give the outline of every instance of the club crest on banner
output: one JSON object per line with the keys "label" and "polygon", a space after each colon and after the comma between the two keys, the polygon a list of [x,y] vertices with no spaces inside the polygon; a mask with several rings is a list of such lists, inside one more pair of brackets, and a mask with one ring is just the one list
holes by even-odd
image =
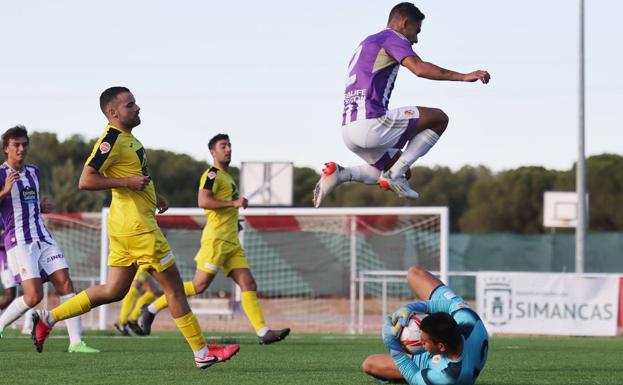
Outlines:
{"label": "club crest on banner", "polygon": [[485,283],[484,292],[484,317],[487,322],[492,325],[499,326],[506,324],[512,319],[512,288],[510,280],[499,278],[501,279],[492,280]]}

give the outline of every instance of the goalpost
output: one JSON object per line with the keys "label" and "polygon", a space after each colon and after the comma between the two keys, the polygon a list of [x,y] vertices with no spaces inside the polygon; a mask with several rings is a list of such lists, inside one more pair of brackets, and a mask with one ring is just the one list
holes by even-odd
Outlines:
{"label": "goalpost", "polygon": [[[363,320],[362,305],[357,309],[359,285],[371,286],[365,291],[369,312],[378,312],[376,303],[387,296],[387,290],[382,294],[373,281],[361,282],[363,272],[374,270],[406,271],[414,263],[437,273],[445,283],[448,276],[448,253],[449,215],[447,207],[387,207],[381,208],[251,208],[239,211],[243,230],[239,235],[258,286],[258,293],[267,321],[274,327],[288,326],[300,331],[361,333]],[[177,258],[177,264],[184,280],[192,279],[195,267],[193,259],[200,245],[201,232],[206,220],[204,210],[196,208],[171,208],[165,213],[156,217]],[[239,311],[239,296],[229,280],[219,274],[208,290],[190,306],[211,307],[210,300],[220,298],[229,303],[221,312],[215,310],[214,315],[227,315],[235,317],[226,323],[210,322],[210,327],[232,330],[246,330],[248,321]],[[101,244],[100,281],[106,282],[108,253],[106,227],[107,208],[101,214]],[[103,329],[109,327],[109,315],[106,305],[100,308],[99,327]],[[400,289],[390,288],[392,297],[407,298],[413,294],[402,285]],[[378,324],[378,319],[372,319],[373,325]]]}

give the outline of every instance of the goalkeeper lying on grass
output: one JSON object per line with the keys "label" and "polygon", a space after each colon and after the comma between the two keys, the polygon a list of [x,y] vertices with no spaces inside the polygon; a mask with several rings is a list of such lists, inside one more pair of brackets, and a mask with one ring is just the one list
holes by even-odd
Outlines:
{"label": "goalkeeper lying on grass", "polygon": [[[416,267],[410,267],[407,277],[408,283],[419,298],[429,298],[429,300],[412,303],[406,305],[387,317],[382,331],[383,341],[389,353],[368,356],[362,365],[362,371],[385,383],[391,380],[406,380],[409,384],[426,385],[436,384],[453,385],[470,385],[475,383],[487,360],[488,346],[488,335],[482,322],[479,317],[462,298],[457,295],[432,274]],[[420,321],[421,341],[425,351],[420,354],[409,355],[401,344],[399,335],[413,313],[426,313],[431,314]]]}

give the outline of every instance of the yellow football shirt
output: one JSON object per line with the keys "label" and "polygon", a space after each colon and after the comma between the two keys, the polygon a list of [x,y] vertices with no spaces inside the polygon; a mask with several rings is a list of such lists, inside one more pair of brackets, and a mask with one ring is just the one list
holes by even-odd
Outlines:
{"label": "yellow football shirt", "polygon": [[[105,131],[95,144],[91,154],[85,163],[95,169],[105,177],[119,178],[140,175],[148,175],[146,155],[142,144],[130,133],[122,131],[108,124]],[[108,230],[111,235],[120,236],[131,236],[153,231],[158,228],[155,217],[156,201],[156,195],[153,181],[151,181],[144,190],[140,191],[127,188],[113,188],[108,225]]]}
{"label": "yellow football shirt", "polygon": [[[238,209],[234,207],[228,207],[217,209],[205,209],[207,221],[202,233],[201,242],[215,239],[219,239],[233,243],[238,243]],[[211,190],[215,199],[225,201],[239,199],[239,193],[238,188],[233,179],[227,172],[216,167],[211,167],[203,173],[200,182],[200,189]]]}

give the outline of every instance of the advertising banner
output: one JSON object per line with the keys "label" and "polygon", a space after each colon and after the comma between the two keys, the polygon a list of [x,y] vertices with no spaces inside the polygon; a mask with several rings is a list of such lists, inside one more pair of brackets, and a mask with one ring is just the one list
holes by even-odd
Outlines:
{"label": "advertising banner", "polygon": [[617,330],[619,275],[608,275],[591,277],[560,273],[529,273],[483,272],[477,275],[476,299],[478,312],[489,331],[499,333],[594,336],[616,336]]}

